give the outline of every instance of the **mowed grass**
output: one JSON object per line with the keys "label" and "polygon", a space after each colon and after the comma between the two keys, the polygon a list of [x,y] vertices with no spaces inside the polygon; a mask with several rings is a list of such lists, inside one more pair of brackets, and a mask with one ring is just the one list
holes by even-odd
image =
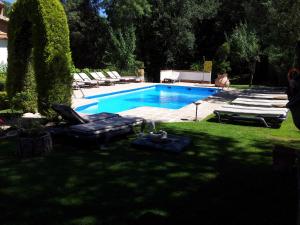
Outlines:
{"label": "mowed grass", "polygon": [[156,151],[135,149],[129,146],[135,135],[113,142],[105,149],[101,149],[94,145],[89,146],[73,141],[60,141],[55,144],[55,149],[48,157],[19,160],[14,157],[15,145],[14,141],[1,141],[0,148],[0,216],[2,225],[47,224],[82,224],[169,224],[242,225],[268,225],[295,224],[297,205],[296,180],[293,173],[282,174],[272,171],[272,149],[276,147],[300,149],[300,135],[289,116],[280,129],[270,129],[259,127],[224,124],[217,123],[210,119],[201,122],[160,124],[160,127],[171,133],[190,136],[194,144],[180,154],[174,154]]}

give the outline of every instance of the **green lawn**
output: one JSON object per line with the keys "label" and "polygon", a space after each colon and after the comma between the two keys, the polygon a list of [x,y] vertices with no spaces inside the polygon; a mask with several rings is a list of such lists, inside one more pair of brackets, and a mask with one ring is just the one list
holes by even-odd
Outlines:
{"label": "green lawn", "polygon": [[280,174],[272,171],[272,148],[277,147],[291,147],[300,150],[300,135],[289,118],[280,129],[272,129],[216,123],[210,120],[201,122],[164,124],[160,126],[172,133],[191,136],[194,144],[181,154],[173,154],[155,151],[136,150],[130,147],[130,142],[134,136],[110,144],[108,149],[102,150],[94,146],[85,147],[81,144],[71,142],[67,145],[55,144],[55,151],[45,158],[18,160],[13,155],[15,145],[11,142],[0,142],[0,216],[2,225],[47,224],[78,224],[82,225],[93,224],[169,224],[242,225],[276,225],[295,224],[296,210],[296,182],[293,174]]}

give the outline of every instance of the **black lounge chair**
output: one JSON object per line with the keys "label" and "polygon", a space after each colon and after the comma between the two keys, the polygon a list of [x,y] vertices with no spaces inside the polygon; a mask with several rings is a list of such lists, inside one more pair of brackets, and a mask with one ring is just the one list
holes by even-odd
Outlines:
{"label": "black lounge chair", "polygon": [[66,121],[71,125],[83,124],[85,123],[94,122],[98,120],[109,119],[107,118],[117,117],[121,117],[117,114],[111,113],[102,113],[91,115],[80,115],[70,107],[62,104],[53,104],[52,107],[53,110],[57,113]]}
{"label": "black lounge chair", "polygon": [[93,115],[88,115],[82,116],[77,113],[71,108],[65,105],[57,104],[52,105],[52,109],[62,116],[62,118],[68,122],[69,126],[66,127],[65,132],[68,136],[74,137],[80,139],[95,139],[102,138],[106,141],[115,136],[129,133],[133,131],[133,127],[139,125],[143,124],[144,120],[143,118],[135,117],[126,118],[121,116],[117,114],[109,113],[101,113]]}

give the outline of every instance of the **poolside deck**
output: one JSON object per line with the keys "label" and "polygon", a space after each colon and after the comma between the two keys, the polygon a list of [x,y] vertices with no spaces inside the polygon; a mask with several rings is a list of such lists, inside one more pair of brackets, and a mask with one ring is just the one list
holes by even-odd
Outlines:
{"label": "poolside deck", "polygon": [[[196,107],[194,104],[190,104],[178,110],[160,108],[152,107],[140,107],[133,109],[121,112],[120,115],[125,116],[139,116],[144,118],[147,120],[152,120],[158,122],[170,122],[193,121],[195,118],[196,111]],[[229,89],[223,93],[210,97],[207,99],[199,101],[201,103],[198,107],[198,114],[197,119],[201,120],[212,114],[214,110],[220,107],[224,102],[232,100],[232,96],[235,96],[235,92]],[[83,89],[84,96],[90,96],[125,90],[135,89],[137,88],[150,86],[156,83],[129,83],[127,84],[118,84],[111,86],[101,86],[97,88],[93,88]],[[75,90],[73,95],[72,104],[73,108],[80,106],[96,102],[92,99],[84,99],[80,90]],[[212,87],[215,85],[203,84],[199,84],[187,83],[179,82],[181,83],[169,84],[166,85],[170,85],[187,86],[196,87]]]}

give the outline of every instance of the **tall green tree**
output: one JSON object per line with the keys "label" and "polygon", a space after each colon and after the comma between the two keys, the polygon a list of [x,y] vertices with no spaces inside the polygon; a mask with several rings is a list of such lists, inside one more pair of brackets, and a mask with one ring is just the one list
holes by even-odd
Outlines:
{"label": "tall green tree", "polygon": [[100,2],[100,6],[104,9],[107,16],[107,20],[109,25],[110,43],[109,47],[106,53],[106,59],[109,59],[107,63],[115,66],[122,70],[128,70],[133,71],[136,64],[136,40],[138,35],[136,33],[136,28],[140,22],[143,17],[147,17],[151,11],[151,6],[147,0],[125,0],[121,1],[111,0],[104,0]]}
{"label": "tall green tree", "polygon": [[271,1],[267,1],[268,13],[268,23],[271,31],[265,33],[266,37],[266,42],[270,43],[265,51],[268,55],[271,63],[276,73],[282,76],[277,79],[282,82],[286,79],[286,73],[289,67],[293,65],[294,48],[297,42],[300,37],[300,0],[291,1],[277,0],[278,1],[273,0]]}
{"label": "tall green tree", "polygon": [[3,0],[4,6],[4,16],[8,17],[10,13],[11,9],[12,6],[10,2],[4,1]]}
{"label": "tall green tree", "polygon": [[249,29],[247,24],[246,23],[242,23],[238,26],[237,26],[229,38],[228,42],[230,43],[230,47],[232,56],[232,60],[236,63],[242,62],[246,62],[248,65],[249,70],[250,74],[250,79],[249,86],[251,87],[253,82],[253,78],[256,68],[256,63],[260,60],[259,56],[260,52],[260,47],[258,39],[255,33]]}
{"label": "tall green tree", "polygon": [[261,46],[261,51],[264,57],[267,59],[269,72],[269,80],[275,80],[277,84],[283,85],[286,80],[286,73],[288,68],[292,66],[293,62],[294,47],[300,36],[300,26],[299,22],[300,18],[300,1],[298,0],[291,1],[281,0],[250,0],[248,1],[243,1],[243,5],[245,13],[245,19],[248,23],[249,27],[256,30],[257,35],[260,40]]}
{"label": "tall green tree", "polygon": [[120,28],[114,31],[110,28],[110,33],[112,45],[112,50],[110,54],[111,58],[111,62],[114,62],[114,64],[118,69],[125,70],[131,70],[134,68],[136,60],[135,52],[136,46],[136,40],[135,29],[132,24],[128,26],[127,30],[123,31]]}
{"label": "tall green tree", "polygon": [[151,80],[158,80],[160,69],[169,68],[189,68],[192,62],[194,62],[195,48],[195,26],[196,22],[211,18],[215,15],[219,6],[219,2],[216,0],[172,0],[168,1],[160,0],[151,1],[152,9],[151,15],[143,20],[138,27],[139,33],[138,42],[139,56],[142,57],[146,67],[146,71],[150,77]]}
{"label": "tall green tree", "polygon": [[72,54],[73,61],[76,67],[81,68],[89,67],[90,68],[98,68],[104,66],[104,59],[105,53],[108,47],[109,33],[106,18],[100,16],[99,11],[98,5],[93,2],[89,0],[64,0],[64,6],[68,19],[70,30],[70,38]]}
{"label": "tall green tree", "polygon": [[136,25],[142,17],[149,15],[151,11],[151,6],[148,0],[124,0],[120,1],[116,0],[103,0],[100,5],[104,8],[111,26],[116,29],[117,28],[126,28],[127,26]]}

